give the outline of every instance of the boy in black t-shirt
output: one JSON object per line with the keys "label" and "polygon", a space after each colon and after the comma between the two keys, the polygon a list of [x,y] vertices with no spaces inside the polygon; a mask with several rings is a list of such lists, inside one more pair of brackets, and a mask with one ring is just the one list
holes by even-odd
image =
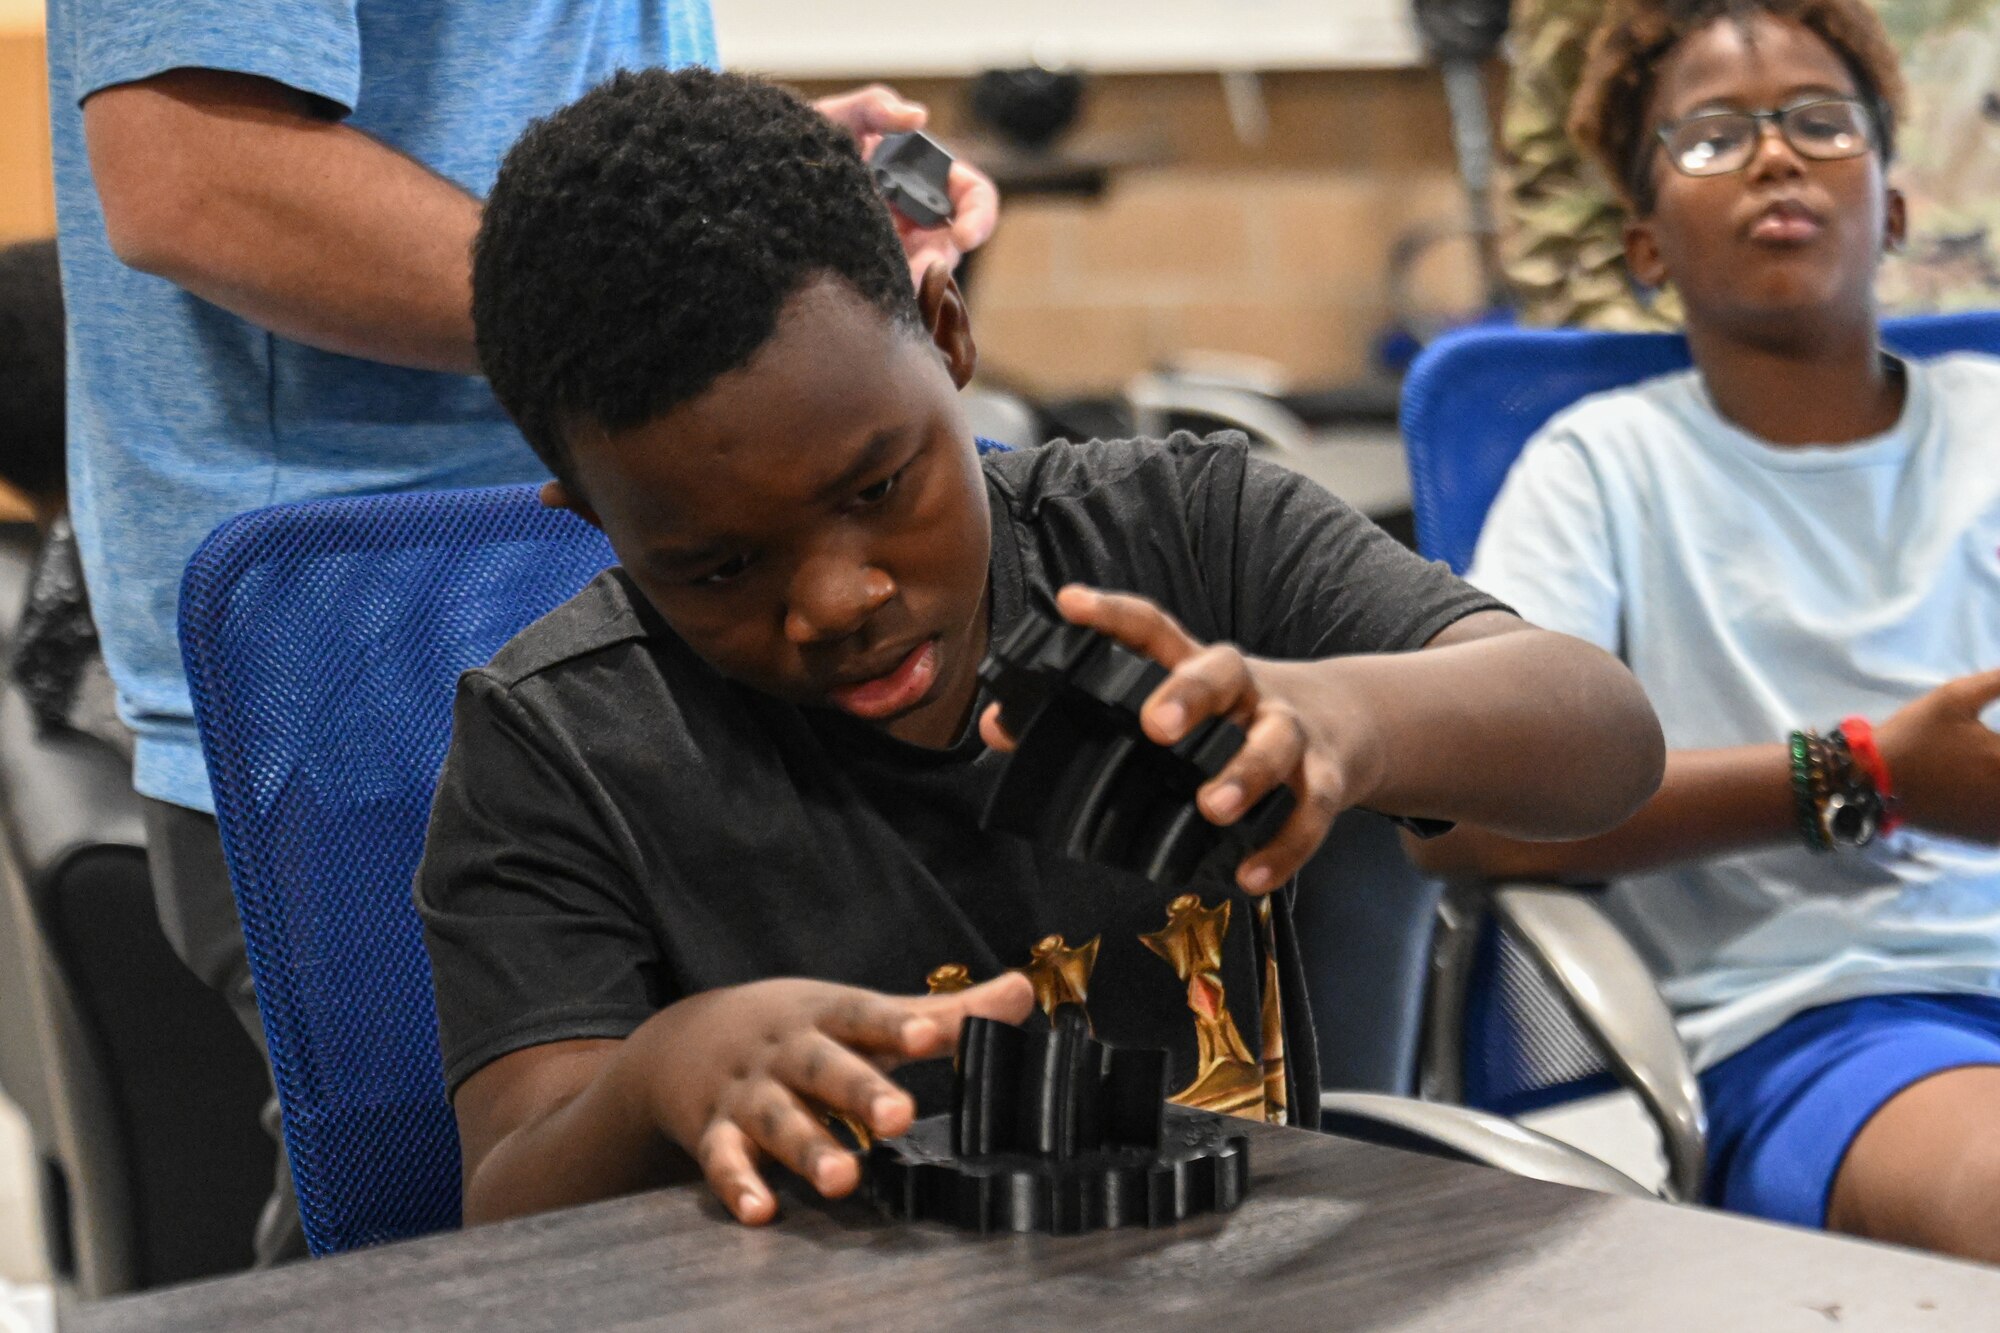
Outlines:
{"label": "boy in black t-shirt", "polygon": [[[853,145],[776,87],[697,69],[622,75],[529,131],[501,169],[476,248],[473,313],[492,386],[557,476],[544,493],[606,531],[622,563],[464,679],[418,887],[466,1163],[466,1216],[472,1222],[606,1196],[699,1170],[737,1218],[767,1221],[777,1206],[757,1164],[775,1160],[831,1196],[854,1189],[859,1167],[823,1126],[829,1111],[890,1136],[939,1095],[964,1016],[1024,1020],[1036,1006],[1080,998],[1103,1039],[1169,1048],[1181,1101],[1264,1118],[1312,1123],[1318,1086],[1296,952],[1280,893],[1347,805],[1476,822],[1529,838],[1586,836],[1625,817],[1656,785],[1663,745],[1649,707],[1609,654],[1528,627],[1305,481],[1253,458],[1240,438],[1062,445],[979,460],[955,397],[975,362],[963,300],[941,266],[912,294],[893,226]],[[990,635],[1047,601],[1173,669],[1142,714],[1149,735],[1168,742],[1217,714],[1243,723],[1249,742],[1199,797],[1204,815],[1226,824],[1281,782],[1299,794],[1297,813],[1223,885],[1180,896],[977,827],[1007,740],[980,701],[976,669]]]}

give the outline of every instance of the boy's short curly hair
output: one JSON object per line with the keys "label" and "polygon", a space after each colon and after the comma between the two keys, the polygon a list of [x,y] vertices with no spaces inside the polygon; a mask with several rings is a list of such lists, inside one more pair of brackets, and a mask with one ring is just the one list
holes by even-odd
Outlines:
{"label": "boy's short curly hair", "polygon": [[487,203],[473,253],[473,311],[479,360],[496,394],[537,453],[559,478],[571,477],[566,428],[588,421],[613,431],[632,428],[704,392],[717,377],[745,365],[773,334],[782,305],[816,275],[835,274],[886,315],[913,330],[921,327],[907,264],[894,226],[851,137],[787,90],[752,78],[692,68],[619,73],[574,103],[531,125],[507,155]]}
{"label": "boy's short curly hair", "polygon": [[0,250],[0,476],[37,501],[61,496],[66,491],[65,317],[56,244],[52,239],[16,244]]}
{"label": "boy's short curly hair", "polygon": [[1652,130],[1646,118],[1660,68],[1670,51],[1687,37],[1719,21],[1743,23],[1759,15],[1794,21],[1821,37],[1843,61],[1876,122],[1884,161],[1892,160],[1895,125],[1904,104],[1904,87],[1897,56],[1880,20],[1863,0],[1612,0],[1591,39],[1568,123],[1573,140],[1595,159],[1628,208],[1644,216],[1654,204],[1649,167]]}

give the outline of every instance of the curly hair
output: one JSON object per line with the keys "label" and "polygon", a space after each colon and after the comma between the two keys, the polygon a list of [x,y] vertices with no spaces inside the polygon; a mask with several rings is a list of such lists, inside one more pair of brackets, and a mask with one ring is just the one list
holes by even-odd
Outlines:
{"label": "curly hair", "polygon": [[1655,204],[1649,169],[1652,135],[1647,118],[1659,71],[1671,51],[1684,39],[1722,20],[1742,24],[1759,15],[1796,22],[1821,38],[1842,59],[1877,126],[1884,163],[1893,159],[1895,124],[1903,109],[1904,86],[1896,53],[1878,17],[1863,0],[1613,0],[1590,41],[1569,121],[1570,136],[1595,160],[1628,208],[1644,216]]}
{"label": "curly hair", "polygon": [[64,308],[55,241],[41,240],[0,248],[0,420],[8,424],[0,439],[0,476],[37,500],[60,497],[66,491],[65,352]]}
{"label": "curly hair", "polygon": [[893,223],[852,138],[790,92],[757,79],[692,68],[618,73],[574,103],[531,125],[503,161],[474,245],[473,310],[478,354],[488,381],[535,451],[559,478],[572,478],[566,429],[587,421],[613,431],[629,429],[701,394],[721,375],[745,365],[773,334],[782,306],[818,275],[836,275],[891,319],[914,331],[921,327],[908,267]]}

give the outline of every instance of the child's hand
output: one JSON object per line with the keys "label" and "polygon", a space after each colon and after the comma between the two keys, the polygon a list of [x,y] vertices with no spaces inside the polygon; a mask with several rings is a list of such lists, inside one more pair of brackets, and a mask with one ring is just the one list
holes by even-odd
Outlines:
{"label": "child's hand", "polygon": [[860,1184],[860,1162],[829,1133],[822,1116],[837,1111],[881,1138],[907,1131],[915,1112],[914,1102],[882,1072],[909,1061],[952,1054],[964,1019],[976,1016],[1017,1024],[1033,1009],[1033,991],[1025,977],[1011,972],[956,994],[909,998],[806,979],[776,979],[705,992],[665,1009],[646,1026],[649,1045],[643,1076],[660,1128],[695,1159],[716,1196],[742,1223],[761,1224],[776,1216],[776,1199],[758,1171],[758,1162],[768,1156],[807,1180],[826,1197],[844,1197]]}
{"label": "child's hand", "polygon": [[[1379,769],[1378,743],[1365,709],[1344,708],[1324,670],[1308,681],[1299,668],[1326,664],[1296,664],[1250,658],[1231,644],[1201,645],[1165,611],[1144,597],[1069,586],[1058,592],[1057,606],[1067,620],[1102,632],[1168,668],[1170,674],[1141,707],[1140,722],[1148,737],[1172,745],[1210,717],[1226,717],[1245,729],[1247,741],[1219,774],[1197,790],[1197,807],[1213,824],[1230,825],[1279,784],[1290,784],[1298,798],[1296,809],[1272,840],[1240,863],[1236,880],[1247,893],[1264,894],[1289,880],[1317,850],[1336,816],[1359,798],[1361,774]],[[981,735],[994,749],[1012,749],[1013,741],[1000,726],[996,704],[981,719]]]}
{"label": "child's hand", "polygon": [[1900,709],[1878,727],[1878,743],[1904,817],[1911,824],[1932,832],[1987,844],[2000,844],[2000,736],[1983,724],[1979,715],[2000,697],[2000,670],[1992,670],[1947,682]]}

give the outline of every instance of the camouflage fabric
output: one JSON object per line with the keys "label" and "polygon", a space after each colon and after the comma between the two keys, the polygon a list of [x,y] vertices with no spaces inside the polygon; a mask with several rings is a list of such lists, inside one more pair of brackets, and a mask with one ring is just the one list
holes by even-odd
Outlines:
{"label": "camouflage fabric", "polygon": [[1570,140],[1565,127],[1570,102],[1580,76],[1585,44],[1601,13],[1603,0],[1515,0],[1509,39],[1510,80],[1501,125],[1502,187],[1500,255],[1522,322],[1532,325],[1575,325],[1602,329],[1651,330],[1678,327],[1678,307],[1669,293],[1648,302],[1635,290],[1623,262],[1622,211],[1614,196]]}
{"label": "camouflage fabric", "polygon": [[[1509,54],[1512,70],[1501,129],[1504,197],[1501,206],[1501,257],[1524,323],[1649,330],[1677,326],[1678,308],[1671,291],[1650,299],[1636,291],[1622,262],[1621,213],[1613,195],[1569,141],[1564,127],[1588,36],[1602,9],[1602,0],[1516,0]],[[1902,56],[1911,99],[1892,179],[1910,200],[1910,243],[1885,263],[1880,283],[1885,308],[1900,313],[2000,305],[2000,52],[2000,0],[1874,0]]]}

